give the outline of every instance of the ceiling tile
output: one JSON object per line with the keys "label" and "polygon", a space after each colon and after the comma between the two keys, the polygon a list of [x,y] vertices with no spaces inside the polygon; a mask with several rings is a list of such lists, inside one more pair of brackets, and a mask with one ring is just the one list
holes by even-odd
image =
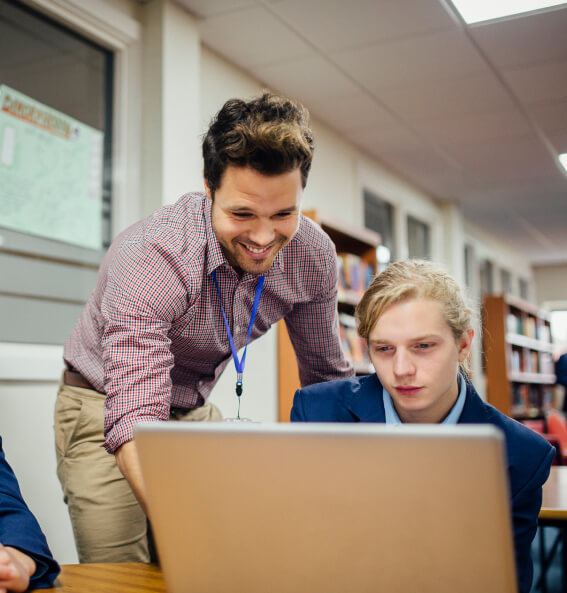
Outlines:
{"label": "ceiling tile", "polygon": [[322,50],[326,51],[358,46],[381,41],[397,39],[414,35],[454,28],[454,23],[446,10],[438,0],[348,0],[279,0],[271,4],[276,11],[299,32]]}
{"label": "ceiling tile", "polygon": [[329,52],[333,60],[366,88],[373,90],[411,85],[421,83],[431,85],[436,82],[464,76],[488,72],[487,66],[470,41],[457,30],[453,30],[431,35],[417,36],[402,40],[337,52]]}
{"label": "ceiling tile", "polygon": [[354,94],[330,100],[326,98],[321,102],[310,101],[310,110],[313,115],[329,123],[335,130],[346,133],[350,133],[360,130],[365,131],[370,128],[375,129],[379,134],[381,130],[400,125],[398,121],[382,106],[373,98],[360,90]]}
{"label": "ceiling tile", "polygon": [[451,154],[467,171],[481,182],[492,184],[516,184],[519,190],[527,180],[544,182],[548,179],[554,179],[559,173],[556,166],[549,153],[540,141],[532,135],[519,138],[495,140],[479,145],[453,145]]}
{"label": "ceiling tile", "polygon": [[375,91],[378,98],[389,108],[412,126],[415,122],[446,118],[454,118],[467,115],[505,110],[516,109],[515,105],[507,92],[497,80],[490,74],[461,77],[454,76],[451,80],[430,84],[426,82],[422,82],[402,88],[390,89],[382,89]]}
{"label": "ceiling tile", "polygon": [[527,105],[527,110],[538,126],[546,133],[553,133],[559,130],[563,130],[567,129],[567,99],[556,101],[548,101],[535,103]]}
{"label": "ceiling tile", "polygon": [[253,67],[249,70],[260,79],[272,87],[305,103],[309,107],[310,103],[321,104],[334,98],[352,94],[359,89],[345,76],[325,60],[317,55],[297,60],[264,66]]}
{"label": "ceiling tile", "polygon": [[311,55],[313,50],[262,6],[256,6],[208,18],[200,23],[200,31],[204,43],[218,52],[232,62],[245,69],[249,69],[254,66],[290,60]]}
{"label": "ceiling tile", "polygon": [[490,111],[441,118],[416,122],[415,127],[419,132],[435,143],[443,147],[449,147],[456,144],[474,145],[504,138],[511,138],[519,136],[524,136],[532,131],[530,125],[519,111],[514,109]]}
{"label": "ceiling tile", "polygon": [[453,167],[449,166],[446,160],[431,152],[424,155],[423,151],[405,151],[401,154],[390,151],[381,158],[390,163],[408,179],[428,192],[434,198],[446,200],[452,200],[457,198],[462,190],[470,181],[465,180],[463,172]]}
{"label": "ceiling tile", "polygon": [[558,154],[562,154],[567,153],[567,130],[565,129],[548,135],[548,138],[551,144],[557,153]]}
{"label": "ceiling tile", "polygon": [[422,145],[422,140],[409,128],[399,123],[396,123],[381,130],[374,126],[369,126],[363,129],[355,130],[348,135],[352,141],[364,148],[373,154],[382,155],[391,151],[396,152],[406,149],[411,150],[418,150]]}
{"label": "ceiling tile", "polygon": [[230,11],[236,10],[248,6],[255,4],[255,0],[178,0],[174,0],[180,5],[187,9],[190,13],[199,18],[204,18]]}
{"label": "ceiling tile", "polygon": [[548,60],[563,60],[567,58],[567,7],[563,6],[555,9],[538,13],[516,17],[505,20],[482,23],[468,27],[472,35],[493,64],[502,67],[529,65]]}
{"label": "ceiling tile", "polygon": [[[504,77],[514,92],[524,104],[561,99],[567,99],[567,60],[561,61],[550,61],[531,66],[503,70]],[[567,29],[565,42],[567,46]]]}
{"label": "ceiling tile", "polygon": [[[559,206],[549,199],[549,196],[545,196],[545,199],[527,200],[515,205],[514,210],[519,217],[528,223],[529,227],[541,235],[543,244],[547,243],[555,248],[562,248],[567,251],[567,236],[564,229],[567,228],[567,208]],[[565,193],[562,197],[562,204],[564,204],[566,198]]]}
{"label": "ceiling tile", "polygon": [[355,145],[431,195],[459,201],[466,218],[498,236],[531,261],[567,260],[567,178],[560,171],[552,150],[567,151],[567,8],[465,27],[459,26],[447,10],[446,0],[217,0],[178,0],[200,19],[203,43],[270,86],[304,101],[316,119],[331,127]]}

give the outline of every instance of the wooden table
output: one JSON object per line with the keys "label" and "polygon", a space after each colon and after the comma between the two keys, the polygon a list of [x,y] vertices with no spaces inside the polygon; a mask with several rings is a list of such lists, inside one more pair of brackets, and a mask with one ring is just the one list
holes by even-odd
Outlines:
{"label": "wooden table", "polygon": [[53,588],[33,590],[40,593],[165,593],[166,591],[161,571],[156,565],[139,563],[109,563],[105,564],[85,564],[63,565],[62,570]]}
{"label": "wooden table", "polygon": [[[542,506],[538,520],[540,527],[551,526],[557,527],[561,530],[562,544],[562,592],[567,593],[567,466],[553,466],[548,480],[543,487],[543,497]],[[543,554],[539,556],[542,558],[542,570],[543,574],[542,585],[542,593],[546,593],[546,582],[545,578],[546,564]],[[542,530],[540,528],[540,548],[543,549],[544,541]]]}
{"label": "wooden table", "polygon": [[543,496],[542,507],[538,517],[541,519],[555,519],[567,521],[567,466],[552,466],[549,478],[543,487]]}

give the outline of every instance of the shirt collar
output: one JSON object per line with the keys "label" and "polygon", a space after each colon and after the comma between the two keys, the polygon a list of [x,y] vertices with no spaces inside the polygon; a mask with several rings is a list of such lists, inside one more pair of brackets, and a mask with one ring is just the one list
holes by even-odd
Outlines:
{"label": "shirt collar", "polygon": [[[441,424],[457,424],[463,410],[466,398],[466,383],[462,375],[459,373],[458,377],[460,389],[458,397],[453,407]],[[401,424],[402,422],[395,409],[392,398],[385,388],[383,390],[383,400],[385,412],[385,420],[386,424]]]}
{"label": "shirt collar", "polygon": [[212,271],[224,264],[229,265],[223,253],[220,245],[212,227],[211,216],[211,208],[212,200],[205,196],[204,201],[204,213],[207,244],[207,264],[206,268],[207,274],[211,274]]}
{"label": "shirt collar", "polygon": [[[224,264],[225,266],[231,267],[223,252],[220,244],[213,230],[211,216],[212,200],[205,196],[204,213],[206,230],[207,246],[207,262],[206,271],[209,276],[213,270],[215,270]],[[279,250],[275,257],[271,267],[265,275],[267,279],[276,270],[283,271],[284,267],[283,258],[283,252],[291,242],[283,248]]]}

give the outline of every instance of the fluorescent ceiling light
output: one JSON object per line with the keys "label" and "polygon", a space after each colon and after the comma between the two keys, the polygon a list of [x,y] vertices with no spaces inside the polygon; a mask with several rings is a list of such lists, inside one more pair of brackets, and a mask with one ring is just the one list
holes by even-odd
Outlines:
{"label": "fluorescent ceiling light", "polygon": [[451,0],[467,24],[505,17],[516,14],[538,10],[558,5],[565,4],[567,0]]}
{"label": "fluorescent ceiling light", "polygon": [[567,153],[564,153],[559,155],[559,160],[564,169],[567,171]]}

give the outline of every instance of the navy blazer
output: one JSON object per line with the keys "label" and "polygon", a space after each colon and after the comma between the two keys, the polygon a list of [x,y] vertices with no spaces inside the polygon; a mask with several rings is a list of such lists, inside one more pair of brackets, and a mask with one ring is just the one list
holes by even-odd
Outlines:
{"label": "navy blazer", "polygon": [[2,447],[2,440],[0,436],[0,541],[3,545],[16,548],[33,558],[36,563],[36,571],[30,580],[30,588],[46,588],[52,585],[60,570],[49,549],[45,538],[36,519],[23,500],[16,477],[6,460]]}
{"label": "navy blazer", "polygon": [[[530,591],[533,575],[533,567],[530,551],[531,543],[536,534],[538,514],[541,507],[542,495],[542,486],[548,478],[555,451],[549,443],[534,431],[505,415],[481,399],[472,385],[467,381],[466,401],[459,422],[465,424],[493,424],[502,430],[505,436],[517,572],[519,591],[525,593]],[[291,421],[334,422],[385,422],[385,413],[382,394],[383,390],[376,373],[368,376],[346,379],[311,385],[296,392],[291,413]]]}

